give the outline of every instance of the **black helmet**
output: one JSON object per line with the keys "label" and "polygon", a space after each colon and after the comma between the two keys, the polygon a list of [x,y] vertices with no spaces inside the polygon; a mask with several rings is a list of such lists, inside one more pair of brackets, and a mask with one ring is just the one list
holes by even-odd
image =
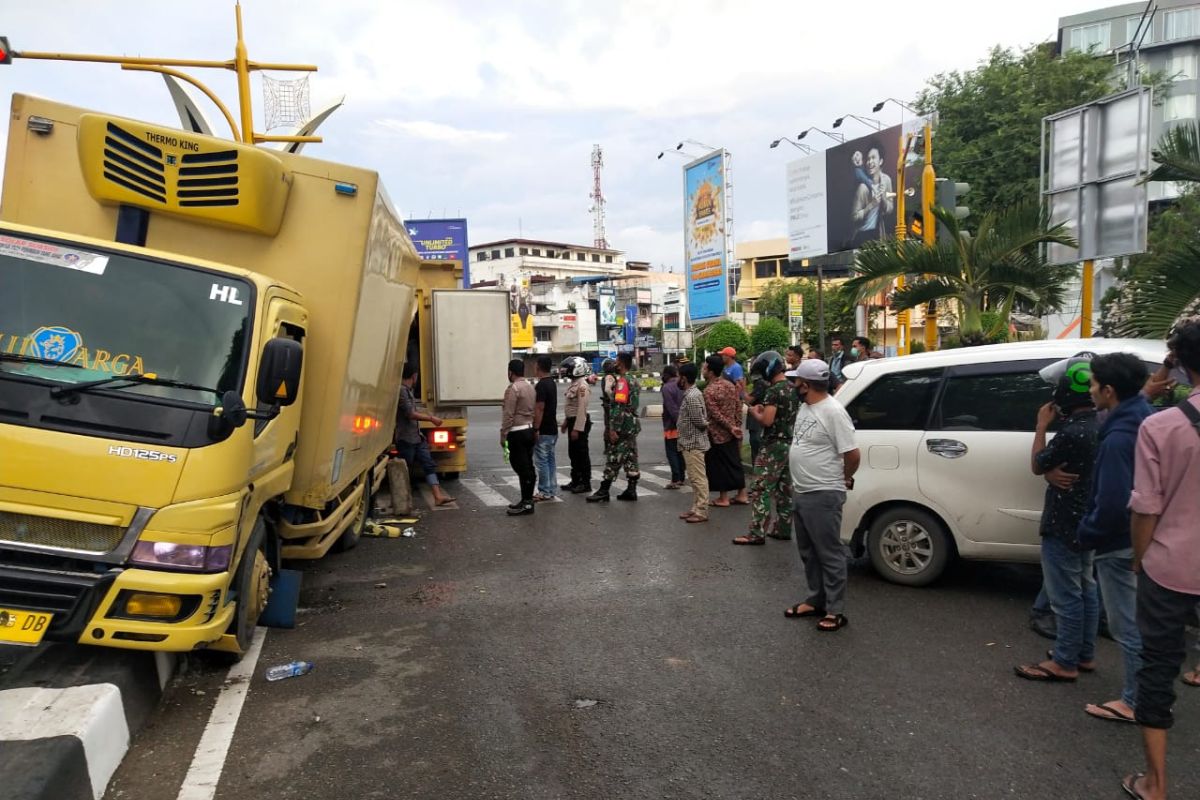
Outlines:
{"label": "black helmet", "polygon": [[1053,400],[1061,412],[1066,412],[1076,407],[1094,404],[1090,392],[1090,385],[1092,376],[1091,361],[1094,356],[1092,352],[1083,352],[1051,364],[1038,372],[1043,380],[1054,386]]}
{"label": "black helmet", "polygon": [[606,358],[601,365],[601,371],[605,374],[615,374],[617,363],[616,359]]}
{"label": "black helmet", "polygon": [[769,350],[761,353],[753,360],[750,369],[751,374],[761,374],[768,382],[776,375],[786,371],[787,367],[785,360],[777,351]]}
{"label": "black helmet", "polygon": [[591,370],[590,366],[586,360],[579,356],[570,356],[562,361],[560,368],[560,374],[571,379],[584,378],[591,374]]}

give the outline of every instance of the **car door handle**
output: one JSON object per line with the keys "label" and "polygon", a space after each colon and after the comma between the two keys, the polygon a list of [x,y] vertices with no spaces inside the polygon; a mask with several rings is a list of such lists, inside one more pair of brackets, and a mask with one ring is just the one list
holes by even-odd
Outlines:
{"label": "car door handle", "polygon": [[950,459],[960,458],[968,453],[968,448],[964,443],[957,440],[949,439],[929,439],[927,442],[927,448],[931,453]]}

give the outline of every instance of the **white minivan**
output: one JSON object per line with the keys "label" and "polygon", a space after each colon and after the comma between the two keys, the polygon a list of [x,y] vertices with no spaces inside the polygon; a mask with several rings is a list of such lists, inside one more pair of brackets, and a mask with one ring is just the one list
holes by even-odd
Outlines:
{"label": "white minivan", "polygon": [[1109,339],[1073,339],[981,346],[861,362],[847,366],[837,395],[854,421],[862,463],[844,509],[842,536],[856,556],[867,552],[875,569],[887,580],[916,587],[937,579],[952,558],[1039,562],[1039,524],[1047,482],[1031,473],[1030,458],[1038,407],[1051,400],[1052,388],[1037,375],[1041,368],[1085,350],[1094,353],[1130,352],[1140,356],[1152,373],[1163,362],[1168,350],[1162,341]]}

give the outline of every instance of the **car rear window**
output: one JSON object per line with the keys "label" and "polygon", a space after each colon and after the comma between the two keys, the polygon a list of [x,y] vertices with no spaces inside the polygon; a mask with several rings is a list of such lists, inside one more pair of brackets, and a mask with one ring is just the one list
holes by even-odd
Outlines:
{"label": "car rear window", "polygon": [[932,400],[942,375],[941,369],[884,374],[847,404],[847,410],[858,430],[924,430]]}

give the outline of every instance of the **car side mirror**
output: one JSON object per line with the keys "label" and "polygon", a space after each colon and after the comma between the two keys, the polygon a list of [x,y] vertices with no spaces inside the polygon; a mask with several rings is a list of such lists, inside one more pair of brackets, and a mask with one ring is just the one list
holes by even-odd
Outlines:
{"label": "car side mirror", "polygon": [[261,404],[269,406],[288,406],[294,403],[298,397],[303,361],[303,347],[298,341],[286,338],[273,338],[265,344],[259,369],[256,390],[257,399]]}

